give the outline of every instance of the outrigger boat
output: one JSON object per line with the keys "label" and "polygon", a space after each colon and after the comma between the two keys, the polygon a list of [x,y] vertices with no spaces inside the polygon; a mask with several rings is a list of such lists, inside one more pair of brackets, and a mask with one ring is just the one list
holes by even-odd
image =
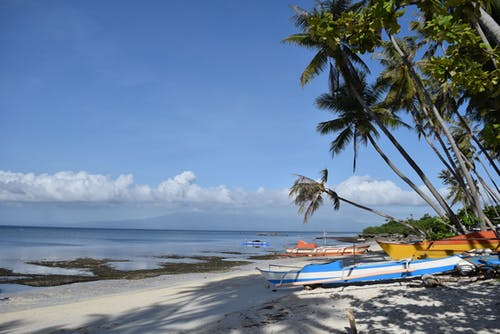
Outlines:
{"label": "outrigger boat", "polygon": [[257,268],[269,283],[276,287],[299,286],[330,285],[360,282],[371,282],[378,281],[407,279],[419,277],[425,274],[439,274],[455,270],[458,265],[466,266],[471,264],[458,256],[451,256],[446,258],[436,259],[412,260],[392,261],[364,264],[353,265],[344,267],[341,260],[322,264],[310,264],[298,269],[287,270],[285,271],[264,270]]}
{"label": "outrigger boat", "polygon": [[385,242],[377,240],[380,246],[392,259],[396,260],[408,258],[412,257],[417,259],[428,258],[439,258],[461,253],[475,249],[491,249],[494,251],[500,251],[500,240],[493,230],[474,232],[453,237],[440,240],[430,241],[427,240],[411,243]]}
{"label": "outrigger boat", "polygon": [[363,254],[368,250],[369,245],[331,245],[319,246],[315,243],[309,243],[299,240],[294,248],[285,248],[286,255],[291,256],[310,256],[321,257],[334,256],[357,255]]}
{"label": "outrigger boat", "polygon": [[493,278],[500,274],[500,253],[487,253],[484,255],[471,255],[473,256],[463,255],[464,259],[468,261],[474,265],[478,269],[484,273],[485,277],[489,278]]}

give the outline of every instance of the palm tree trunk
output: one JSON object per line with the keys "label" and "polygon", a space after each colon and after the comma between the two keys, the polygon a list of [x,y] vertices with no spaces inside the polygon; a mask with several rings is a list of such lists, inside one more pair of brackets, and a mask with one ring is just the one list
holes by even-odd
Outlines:
{"label": "palm tree trunk", "polygon": [[484,164],[480,159],[479,161],[490,181],[493,185],[498,193],[500,194],[500,190],[498,186],[488,171],[488,170]]}
{"label": "palm tree trunk", "polygon": [[426,202],[430,205],[439,216],[443,218],[445,216],[436,203],[434,202],[424,193],[407,177],[399,170],[385,154],[370,134],[367,135],[370,142],[382,158],[393,171],[404,181]]}
{"label": "palm tree trunk", "polygon": [[[429,146],[435,153],[443,164],[452,175],[456,181],[460,183],[463,188],[465,188],[465,183],[464,185],[463,180],[457,172],[457,168],[444,143],[439,133],[434,132],[435,137],[440,144],[441,148],[447,157],[448,161],[444,158],[442,154],[434,144],[427,133],[423,129],[419,132],[421,132]],[[419,99],[418,99],[430,124],[432,128],[436,128],[432,120],[432,118],[428,117],[428,113],[425,107]],[[416,117],[417,113],[414,106],[412,113],[415,124],[421,124]]]}
{"label": "palm tree trunk", "polygon": [[[465,198],[466,202],[472,205],[473,199],[467,189],[465,182],[459,172],[457,167],[444,142],[440,135],[436,130],[434,133],[435,137],[440,145],[442,150],[445,154],[449,162],[446,162],[444,158],[426,135],[425,136],[426,140],[433,149],[437,155],[448,169],[459,185],[463,191]],[[437,129],[424,104],[420,101],[423,110],[430,124],[433,129]]]}
{"label": "palm tree trunk", "polygon": [[342,73],[351,93],[361,105],[363,109],[378,126],[383,132],[404,158],[415,171],[420,178],[445,211],[450,220],[454,226],[461,230],[462,229],[461,224],[458,218],[421,169],[394,137],[380,119],[365,102],[359,93],[355,83],[360,83],[359,79],[352,76],[348,68],[338,62],[343,60],[338,58],[337,63]]}
{"label": "palm tree trunk", "polygon": [[362,205],[351,201],[347,199],[337,196],[337,198],[341,201],[345,202],[352,205],[356,207],[370,212],[390,220],[395,221],[413,230],[416,230],[421,236],[425,237],[426,233],[417,228],[409,224],[405,221],[396,218],[384,213],[379,211]]}
{"label": "palm tree trunk", "polygon": [[[428,136],[427,134],[424,134],[424,137],[429,145],[438,157],[443,164],[451,174],[455,180],[459,183],[461,188],[464,189],[466,188],[460,175],[457,174],[456,169],[451,166],[442,155],[441,153],[434,144]],[[467,200],[469,204],[472,200],[470,197],[469,193],[465,191],[465,195],[467,199]],[[436,133],[437,139],[441,137],[437,134]],[[445,152],[447,152],[446,149]]]}
{"label": "palm tree trunk", "polygon": [[[492,49],[491,45],[488,40],[483,30],[480,25],[476,22],[475,21],[474,26],[480,37],[482,41],[487,47],[490,52]],[[497,63],[494,57],[490,53],[490,59],[492,62],[494,67],[497,68]]]}
{"label": "palm tree trunk", "polygon": [[480,226],[482,230],[486,229],[486,217],[481,207],[477,188],[474,183],[470,174],[465,165],[457,145],[444,121],[428,93],[414,69],[412,64],[409,61],[406,54],[402,51],[397,42],[392,34],[388,34],[394,47],[406,65],[413,80],[421,92],[423,93],[426,100],[426,104],[431,107],[432,112],[443,132],[447,138],[456,157],[461,171],[466,180],[470,190],[473,201],[472,206],[476,215],[480,220]]}
{"label": "palm tree trunk", "polygon": [[487,34],[493,38],[494,38],[496,45],[500,45],[500,27],[494,19],[479,5],[480,14],[479,19],[481,26],[485,28],[485,30],[489,33]]}
{"label": "palm tree trunk", "polygon": [[500,203],[500,198],[497,193],[494,192],[484,180],[482,177],[478,176],[479,181],[492,201],[497,205]]}
{"label": "palm tree trunk", "polygon": [[479,140],[474,134],[466,122],[466,121],[463,117],[458,111],[459,110],[455,109],[455,113],[458,117],[461,123],[476,144],[487,159],[490,164],[496,172],[499,177],[500,175],[500,170],[494,161],[485,149],[484,147]]}

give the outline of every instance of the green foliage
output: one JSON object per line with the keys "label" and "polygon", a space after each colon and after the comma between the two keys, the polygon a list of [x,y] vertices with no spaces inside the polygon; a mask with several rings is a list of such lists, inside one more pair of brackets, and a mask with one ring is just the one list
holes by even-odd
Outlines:
{"label": "green foliage", "polygon": [[[432,217],[428,215],[424,215],[420,220],[409,219],[405,222],[425,232],[426,238],[434,240],[452,236],[453,234],[443,220],[437,217]],[[380,226],[364,228],[363,234],[386,234],[409,235],[413,235],[415,231],[395,221],[390,221]]]}
{"label": "green foliage", "polygon": [[[302,74],[301,81],[303,86],[326,69],[330,68],[330,96],[339,105],[341,95],[342,79],[347,92],[360,102],[360,114],[367,113],[366,123],[375,122],[390,139],[391,134],[363,93],[362,72],[369,72],[359,55],[382,50],[387,56],[378,81],[377,91],[386,92],[386,97],[380,106],[395,114],[403,110],[411,112],[420,135],[425,135],[447,168],[453,169],[452,177],[466,180],[451,185],[472,196],[463,196],[461,202],[471,206],[478,215],[482,215],[474,179],[480,177],[472,161],[483,158],[471,148],[485,149],[482,153],[494,159],[500,158],[500,123],[498,108],[500,97],[500,49],[499,36],[494,24],[478,24],[479,19],[491,18],[491,9],[484,2],[465,0],[391,0],[361,1],[354,4],[348,0],[320,0],[310,13],[304,10],[296,11],[296,25],[302,29],[301,33],[289,37],[284,41],[318,51]],[[433,194],[451,221],[425,216],[418,220],[403,222],[426,231],[428,238],[441,238],[450,235],[450,223],[459,231],[478,223],[478,219],[466,211],[460,216],[463,226],[436,190]],[[353,128],[347,128],[348,123],[335,120],[321,123],[318,129],[322,134],[340,133],[332,143],[332,153],[338,153],[353,139],[354,150],[358,144],[360,125],[355,123]],[[306,185],[299,200],[306,217],[323,201],[314,187]],[[463,116],[472,123],[466,128],[482,145],[472,144],[472,135],[457,143],[449,130]],[[390,223],[377,228],[385,233],[411,233],[411,229]],[[401,26],[408,17],[401,19],[407,9],[417,20],[403,30]],[[435,135],[446,137],[446,141],[439,141],[442,150],[451,153],[446,156],[431,141],[438,142]],[[419,175],[423,173],[415,162],[407,159]],[[421,177],[430,190],[435,186]],[[470,161],[469,165],[459,158],[463,155]],[[443,210],[433,207],[438,214],[443,215]],[[321,102],[329,102],[322,97]],[[401,39],[401,30],[405,38]]]}
{"label": "green foliage", "polygon": [[409,228],[397,222],[393,221],[390,221],[380,226],[374,226],[365,228],[362,233],[367,235],[372,234],[394,234],[407,235],[412,234],[413,231]]}
{"label": "green foliage", "polygon": [[[463,208],[458,211],[457,215],[469,229],[479,226],[479,220],[472,212],[471,208]],[[484,214],[488,217],[493,224],[500,224],[500,218],[499,214],[500,210],[500,206],[488,206],[483,209]]]}
{"label": "green foliage", "polygon": [[[418,228],[426,233],[426,238],[430,240],[437,240],[453,236],[454,234],[450,229],[448,223],[437,217],[433,217],[427,214],[417,220],[409,219],[405,221],[410,225]],[[410,235],[415,234],[413,230],[395,221],[390,221],[379,226],[373,226],[365,228],[362,233],[366,235],[395,234],[393,235]],[[478,218],[469,212],[472,210],[460,209],[457,213],[457,215],[464,225],[468,227],[470,230],[478,224]],[[500,206],[489,206],[484,208],[485,215],[491,220],[495,222],[500,223],[498,215],[500,211]]]}

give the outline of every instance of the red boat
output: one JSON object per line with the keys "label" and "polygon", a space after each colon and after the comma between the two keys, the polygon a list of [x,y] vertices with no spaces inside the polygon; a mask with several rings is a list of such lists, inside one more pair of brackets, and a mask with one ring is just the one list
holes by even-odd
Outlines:
{"label": "red boat", "polygon": [[357,254],[362,254],[366,252],[369,246],[370,245],[354,245],[350,244],[346,245],[331,245],[319,246],[315,243],[308,243],[299,239],[296,246],[292,248],[286,248],[286,255],[291,256],[320,256],[324,257],[331,256],[341,256]]}

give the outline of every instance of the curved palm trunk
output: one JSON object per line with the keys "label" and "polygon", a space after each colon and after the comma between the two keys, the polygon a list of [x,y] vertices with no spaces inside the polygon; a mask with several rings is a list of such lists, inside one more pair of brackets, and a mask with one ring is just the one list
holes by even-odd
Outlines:
{"label": "curved palm trunk", "polygon": [[476,215],[480,220],[481,229],[486,229],[486,223],[487,219],[480,205],[478,190],[474,183],[470,174],[466,167],[456,143],[439,112],[435,106],[432,100],[414,69],[412,65],[409,61],[405,53],[403,52],[392,34],[389,34],[390,39],[394,47],[406,65],[413,80],[419,89],[424,95],[427,105],[431,107],[432,112],[445,136],[446,136],[457,159],[459,167],[469,186],[473,201],[472,206]]}
{"label": "curved palm trunk", "polygon": [[497,205],[500,203],[500,198],[497,193],[494,192],[488,185],[484,180],[483,178],[479,176],[479,181],[485,190],[487,194],[493,202]]}
{"label": "curved palm trunk", "polygon": [[396,218],[384,213],[379,211],[362,205],[351,201],[342,197],[338,196],[336,197],[341,201],[345,202],[352,205],[356,207],[370,212],[380,216],[387,219],[395,221],[413,230],[416,230],[421,236],[425,237],[426,233],[417,228],[409,224],[405,221]]}
{"label": "curved palm trunk", "polygon": [[[497,202],[499,199],[498,195],[492,191],[492,190],[489,186],[484,180],[478,172],[476,168],[470,161],[466,160],[466,161],[468,164],[470,169],[474,172],[478,179],[481,184],[485,190],[486,191],[490,193],[493,197],[495,202]],[[487,217],[487,223],[488,221],[489,226],[493,228],[493,224],[489,220]],[[481,165],[482,164],[484,168],[484,166],[481,161]]]}
{"label": "curved palm trunk", "polygon": [[455,114],[458,116],[461,123],[476,144],[477,145],[492,167],[496,172],[499,177],[500,175],[500,170],[494,161],[484,148],[484,147],[479,140],[474,134],[466,122],[466,121],[460,113],[455,108]]}
{"label": "curved palm trunk", "polygon": [[[482,41],[487,47],[490,50],[492,50],[491,44],[489,42],[480,25],[476,22],[475,21],[474,26],[480,37]],[[492,62],[495,68],[497,68],[497,63],[494,57],[490,53],[490,59]]]}
{"label": "curved palm trunk", "polygon": [[498,193],[500,194],[500,190],[498,186],[488,171],[488,170],[484,164],[480,159],[479,161],[490,181],[493,185]]}
{"label": "curved palm trunk", "polygon": [[378,126],[383,132],[404,158],[415,171],[420,178],[445,211],[447,215],[450,219],[453,225],[457,227],[457,229],[461,229],[461,224],[458,218],[421,169],[394,137],[380,119],[365,102],[359,93],[358,87],[356,87],[355,82],[360,83],[359,78],[351,76],[349,69],[341,57],[337,61],[339,68],[342,73],[351,93],[361,105],[363,109]]}
{"label": "curved palm trunk", "polygon": [[376,142],[371,135],[368,134],[368,138],[370,142],[375,149],[390,168],[418,194],[422,199],[429,204],[440,217],[446,217],[440,209],[438,205],[434,202],[424,193],[407,177],[399,170],[385,154]]}
{"label": "curved palm trunk", "polygon": [[[461,186],[464,190],[466,188],[463,180],[457,172],[456,166],[446,147],[446,146],[438,133],[435,133],[435,136],[439,143],[448,160],[446,160],[438,149],[425,131],[421,131],[425,139],[428,144],[438,157],[443,164],[455,179]],[[416,116],[416,112],[414,109],[412,112],[415,123],[418,124],[418,120]],[[435,127],[431,118],[427,117],[430,124],[434,129]],[[469,198],[468,192],[465,192],[465,194],[471,202],[473,200]],[[426,111],[425,106],[422,107],[426,115],[429,115]],[[419,100],[420,104],[421,104],[420,98]]]}
{"label": "curved palm trunk", "polygon": [[[426,134],[425,136],[426,140],[433,149],[436,154],[442,162],[448,169],[459,185],[463,192],[467,203],[473,203],[473,199],[471,197],[470,192],[466,191],[467,187],[462,177],[457,171],[457,167],[453,159],[449,153],[445,144],[439,133],[435,132],[435,136],[442,149],[448,159],[448,163],[444,158],[436,147],[435,147],[430,139]],[[428,115],[427,109],[423,106],[424,113],[428,118],[431,125],[434,129],[436,128],[433,121]]]}

